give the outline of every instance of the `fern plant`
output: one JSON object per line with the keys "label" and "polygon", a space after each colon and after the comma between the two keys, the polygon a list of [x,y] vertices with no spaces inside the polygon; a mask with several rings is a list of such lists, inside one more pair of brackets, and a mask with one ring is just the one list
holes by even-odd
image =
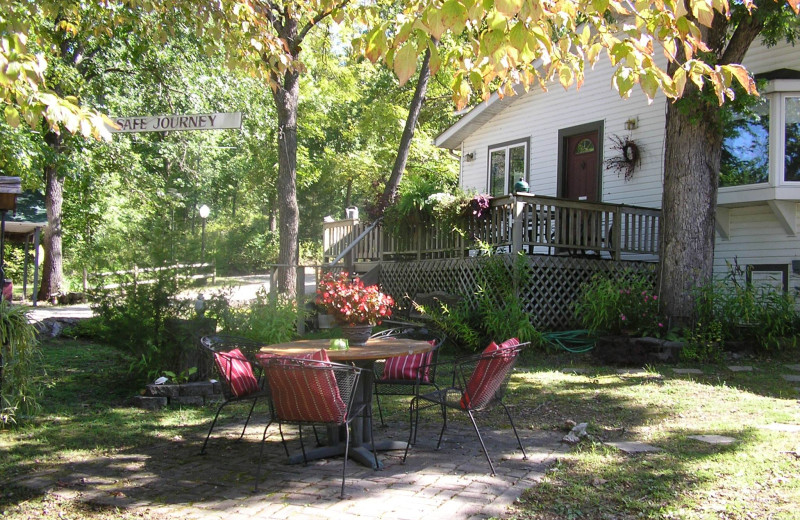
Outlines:
{"label": "fern plant", "polygon": [[30,415],[36,412],[38,408],[37,398],[38,389],[34,381],[34,374],[39,356],[39,345],[35,328],[30,322],[26,308],[12,305],[3,299],[0,303],[0,429],[15,423],[18,415]]}

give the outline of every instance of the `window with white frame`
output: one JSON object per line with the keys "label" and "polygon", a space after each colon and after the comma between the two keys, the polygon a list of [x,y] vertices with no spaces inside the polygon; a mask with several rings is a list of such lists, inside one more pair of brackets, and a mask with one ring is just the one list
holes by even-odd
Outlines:
{"label": "window with white frame", "polygon": [[724,187],[767,183],[773,186],[800,182],[800,80],[778,80],[770,82],[765,90],[752,106],[745,110],[727,112],[724,122],[719,186]]}
{"label": "window with white frame", "polygon": [[521,178],[527,180],[529,140],[526,139],[489,146],[488,182],[487,191],[492,196],[501,196],[512,192],[515,182]]}

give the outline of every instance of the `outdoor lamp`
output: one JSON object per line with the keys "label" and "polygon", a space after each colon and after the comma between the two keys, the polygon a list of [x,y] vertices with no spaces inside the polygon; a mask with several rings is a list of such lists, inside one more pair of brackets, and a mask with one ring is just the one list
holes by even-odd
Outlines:
{"label": "outdoor lamp", "polygon": [[201,263],[204,263],[205,240],[206,220],[210,213],[210,209],[207,205],[203,204],[198,210],[200,216],[202,220],[201,243]]}

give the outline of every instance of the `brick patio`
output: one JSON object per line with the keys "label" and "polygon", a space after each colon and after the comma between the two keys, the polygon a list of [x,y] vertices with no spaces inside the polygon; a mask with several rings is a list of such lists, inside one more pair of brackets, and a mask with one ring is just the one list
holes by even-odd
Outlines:
{"label": "brick patio", "polygon": [[[531,487],[564,448],[559,442],[564,433],[518,429],[529,458],[523,461],[511,430],[482,430],[497,470],[496,476],[492,476],[470,424],[450,423],[441,451],[434,450],[439,426],[433,421],[421,424],[417,445],[411,450],[407,463],[402,465],[402,452],[381,453],[385,468],[377,472],[352,462],[348,464],[346,492],[349,498],[339,500],[341,458],[311,462],[307,465],[288,465],[275,426],[266,446],[259,493],[253,491],[259,437],[264,424],[251,426],[242,442],[235,441],[241,426],[234,424],[216,430],[205,456],[198,455],[202,437],[181,438],[159,441],[149,448],[120,452],[112,455],[70,462],[54,470],[20,479],[17,484],[84,501],[140,511],[150,517],[212,520],[361,518],[394,520],[439,519],[470,519],[501,517],[526,488]],[[376,430],[376,437],[406,440],[407,424],[397,421]],[[290,442],[290,449],[299,448],[297,440]]]}

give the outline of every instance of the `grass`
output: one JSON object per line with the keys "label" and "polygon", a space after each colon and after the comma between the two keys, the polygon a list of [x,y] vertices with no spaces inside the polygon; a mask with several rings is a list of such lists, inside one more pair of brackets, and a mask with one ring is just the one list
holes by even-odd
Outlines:
{"label": "grass", "polygon": [[[770,423],[800,424],[798,393],[776,374],[788,372],[779,361],[754,360],[757,371],[734,373],[719,365],[700,366],[703,376],[677,376],[670,366],[649,367],[646,376],[619,375],[612,368],[592,366],[584,356],[530,357],[514,378],[508,399],[518,427],[567,431],[569,422],[588,422],[590,437],[561,457],[539,484],[528,490],[514,506],[513,517],[519,520],[665,518],[709,519],[800,518],[800,461],[795,454],[800,450],[799,435],[761,428]],[[202,435],[215,410],[207,407],[146,412],[129,406],[130,399],[140,388],[125,375],[129,360],[110,347],[77,341],[55,340],[43,344],[42,414],[13,430],[0,431],[0,517],[5,519],[54,518],[97,520],[138,518],[140,514],[87,505],[55,493],[39,494],[14,485],[15,481],[31,472],[75,460],[150,445],[159,440]],[[627,456],[603,443],[616,440],[638,440],[658,446],[662,453]],[[732,445],[709,445],[687,438],[695,434],[717,434],[737,438]],[[381,400],[395,420],[404,420],[406,400],[386,398]],[[557,370],[573,363],[586,363],[588,373],[570,375]]]}

